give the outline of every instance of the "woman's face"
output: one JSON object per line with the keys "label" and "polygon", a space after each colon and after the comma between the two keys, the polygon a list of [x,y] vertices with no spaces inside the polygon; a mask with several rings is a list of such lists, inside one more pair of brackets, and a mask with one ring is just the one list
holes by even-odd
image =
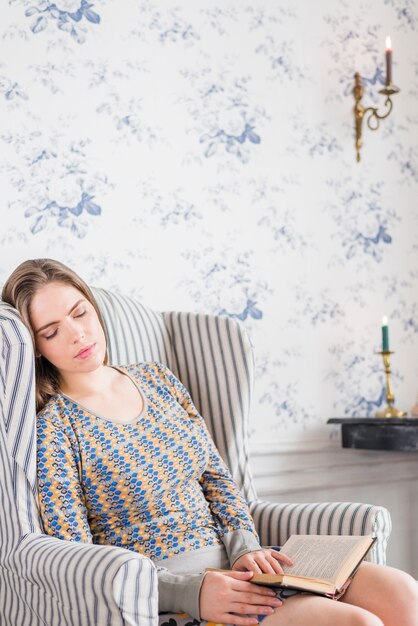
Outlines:
{"label": "woman's face", "polygon": [[79,290],[68,284],[57,282],[50,282],[39,289],[32,298],[30,309],[30,320],[34,333],[37,356],[41,355],[54,365],[63,377],[67,374],[90,372],[101,366],[104,361],[106,350],[106,342],[104,333],[96,312],[92,305]]}

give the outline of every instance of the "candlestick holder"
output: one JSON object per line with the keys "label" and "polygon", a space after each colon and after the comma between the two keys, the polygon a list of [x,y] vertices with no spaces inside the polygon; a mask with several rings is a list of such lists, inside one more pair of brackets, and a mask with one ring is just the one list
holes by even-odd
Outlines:
{"label": "candlestick holder", "polygon": [[375,414],[376,417],[384,418],[403,417],[408,413],[400,411],[394,407],[394,396],[391,384],[390,376],[391,372],[390,367],[390,358],[393,352],[389,351],[382,351],[378,353],[382,355],[385,370],[386,384],[386,397],[387,405],[386,409]]}
{"label": "candlestick holder", "polygon": [[392,110],[393,106],[391,96],[401,91],[389,81],[383,89],[378,92],[387,96],[384,104],[388,110],[383,114],[378,114],[378,107],[363,107],[361,100],[364,94],[360,75],[357,71],[354,76],[355,82],[353,93],[355,99],[354,114],[355,118],[356,150],[356,161],[360,162],[360,150],[362,146],[362,132],[363,120],[367,115],[367,124],[370,130],[377,130],[380,125],[380,121],[388,117]]}

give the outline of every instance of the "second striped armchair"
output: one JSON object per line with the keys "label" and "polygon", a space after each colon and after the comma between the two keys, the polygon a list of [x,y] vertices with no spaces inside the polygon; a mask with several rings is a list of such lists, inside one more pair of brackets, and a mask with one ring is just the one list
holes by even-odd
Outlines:
{"label": "second striped armchair", "polygon": [[[36,489],[36,436],[33,351],[29,335],[14,308],[0,302],[0,513],[0,623],[5,626],[99,626],[155,626],[165,624],[172,626],[199,625],[188,615],[158,614],[156,571],[150,559],[120,548],[63,541],[43,534],[38,512]],[[227,317],[179,312],[157,313],[131,298],[99,289],[93,289],[105,321],[111,363],[118,365],[154,360],[167,365],[190,391],[196,406],[205,419],[215,442],[247,500],[263,545],[280,545],[292,533],[337,534],[370,534],[378,538],[370,558],[377,563],[384,563],[386,546],[390,531],[390,515],[384,508],[367,504],[345,503],[282,504],[258,501],[249,466],[247,433],[254,369],[252,346],[244,329],[235,321]]]}

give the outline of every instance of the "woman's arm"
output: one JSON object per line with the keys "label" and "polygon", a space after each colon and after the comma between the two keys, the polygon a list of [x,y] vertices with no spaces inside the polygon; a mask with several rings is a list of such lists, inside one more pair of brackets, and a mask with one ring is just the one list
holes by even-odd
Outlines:
{"label": "woman's arm", "polygon": [[64,540],[88,543],[93,543],[92,536],[89,525],[84,496],[80,480],[81,460],[75,446],[71,444],[70,435],[57,420],[40,415],[37,420],[37,467],[38,493],[41,517],[45,533]]}
{"label": "woman's arm", "polygon": [[168,368],[160,366],[167,385],[199,431],[200,436],[204,439],[206,447],[209,452],[209,461],[206,468],[199,481],[206,499],[209,504],[211,512],[220,532],[222,540],[226,548],[231,565],[242,555],[252,551],[260,550],[260,544],[248,506],[233,478],[226,464],[221,457],[211,437],[203,419],[199,414],[187,390]]}

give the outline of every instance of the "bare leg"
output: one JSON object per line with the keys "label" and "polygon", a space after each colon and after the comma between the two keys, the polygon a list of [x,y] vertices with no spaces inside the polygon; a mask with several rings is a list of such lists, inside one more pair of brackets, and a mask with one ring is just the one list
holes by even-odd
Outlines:
{"label": "bare leg", "polygon": [[362,608],[311,594],[293,596],[287,599],[282,606],[274,610],[274,614],[267,617],[262,621],[261,626],[379,626],[383,626],[383,622],[377,616]]}
{"label": "bare leg", "polygon": [[354,605],[362,608],[380,617],[385,626],[418,626],[418,583],[406,573],[394,568],[367,563],[363,563],[354,578],[347,591],[341,600],[342,603]]}
{"label": "bare leg", "polygon": [[418,583],[406,573],[391,567],[380,566],[364,562],[359,569],[343,598],[338,602],[325,598],[308,594],[291,597],[284,602],[283,606],[277,609],[262,622],[262,626],[330,626],[398,626],[418,626]]}

